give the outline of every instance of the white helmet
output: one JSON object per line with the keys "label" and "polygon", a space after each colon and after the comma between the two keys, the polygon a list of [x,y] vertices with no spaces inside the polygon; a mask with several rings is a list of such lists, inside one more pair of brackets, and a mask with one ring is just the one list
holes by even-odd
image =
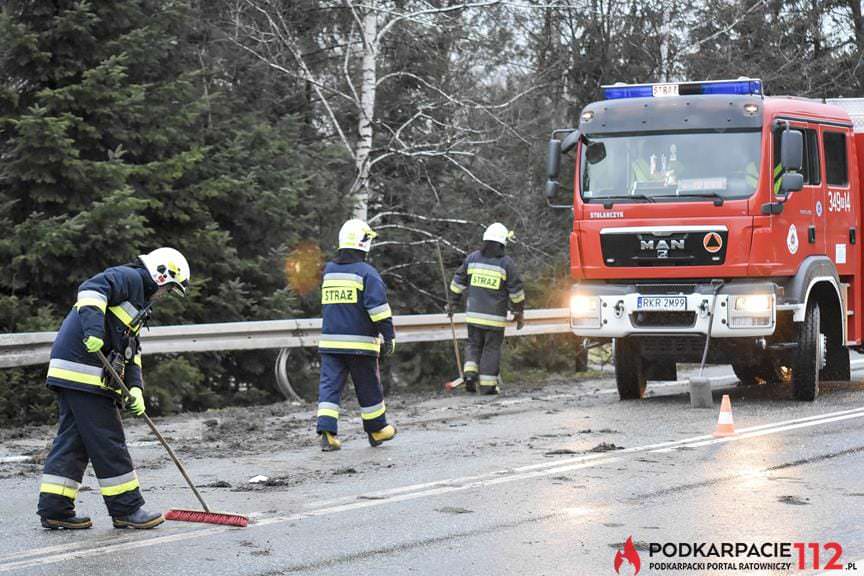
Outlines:
{"label": "white helmet", "polygon": [[506,228],[503,224],[496,222],[487,227],[483,235],[483,241],[490,241],[497,242],[505,246],[506,246],[508,240],[513,238],[513,233]]}
{"label": "white helmet", "polygon": [[339,234],[339,249],[351,249],[360,250],[368,253],[371,247],[372,241],[377,235],[369,226],[366,222],[358,219],[352,219],[345,222],[341,228]]}
{"label": "white helmet", "polygon": [[190,269],[186,258],[178,250],[168,247],[161,247],[139,257],[151,276],[158,286],[170,285],[170,287],[185,296],[190,277]]}

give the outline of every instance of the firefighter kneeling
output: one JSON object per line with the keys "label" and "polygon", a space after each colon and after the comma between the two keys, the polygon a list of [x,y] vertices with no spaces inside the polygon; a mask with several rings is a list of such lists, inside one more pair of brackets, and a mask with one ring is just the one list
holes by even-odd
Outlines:
{"label": "firefighter kneeling", "polygon": [[354,219],[346,222],[339,232],[339,248],[337,257],[326,265],[323,278],[322,293],[323,324],[319,348],[321,359],[317,429],[323,451],[340,450],[341,444],[337,437],[341,394],[348,374],[350,373],[361,409],[361,418],[371,446],[378,446],[396,436],[396,427],[387,424],[383,394],[378,365],[379,353],[387,357],[395,351],[395,337],[390,306],[387,301],[385,284],[377,270],[365,261],[376,233],[363,221]]}
{"label": "firefighter kneeling", "polygon": [[522,283],[514,262],[505,252],[507,241],[512,235],[502,223],[494,223],[487,228],[483,235],[483,248],[469,254],[450,284],[450,290],[458,295],[468,292],[466,319],[468,326],[468,341],[464,373],[466,391],[475,393],[478,380],[481,392],[485,394],[497,394],[500,368],[501,352],[507,320],[508,299],[513,310],[518,330],[522,328],[525,296]]}
{"label": "firefighter kneeling", "polygon": [[101,350],[124,375],[133,400],[126,406],[134,415],[145,413],[138,333],[143,313],[152,301],[170,290],[184,296],[189,279],[189,266],[183,254],[171,248],[160,248],[139,257],[141,262],[109,268],[80,285],[75,305],[65,318],[52,347],[46,384],[56,392],[59,406],[59,425],[57,435],[46,461],[40,487],[38,510],[42,526],[49,529],[86,529],[92,526],[90,518],[76,515],[75,502],[88,461],[92,463],[106,505],[116,528],[150,529],[165,521],[161,514],[144,511],[139,482],[128,451],[118,406],[121,397],[119,391],[109,385],[96,353]]}

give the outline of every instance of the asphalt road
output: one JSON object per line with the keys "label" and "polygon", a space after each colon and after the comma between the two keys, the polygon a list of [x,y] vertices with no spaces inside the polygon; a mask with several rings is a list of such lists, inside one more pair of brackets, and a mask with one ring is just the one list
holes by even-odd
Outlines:
{"label": "asphalt road", "polygon": [[[791,401],[788,389],[730,387],[737,436],[713,439],[719,400],[714,410],[692,410],[682,385],[658,385],[650,399],[620,403],[608,378],[512,389],[499,398],[429,395],[391,401],[391,413],[401,432],[394,442],[373,450],[359,432],[359,418],[345,421],[345,446],[340,453],[320,453],[308,425],[311,408],[286,405],[270,408],[266,430],[256,429],[250,414],[246,435],[260,442],[233,444],[217,432],[228,422],[215,424],[206,415],[160,422],[187,462],[212,509],[246,513],[253,522],[245,529],[172,522],[146,533],[113,530],[89,470],[78,508],[94,518],[94,529],[78,532],[51,532],[40,529],[34,511],[39,466],[8,462],[0,467],[0,574],[138,575],[417,574],[567,574],[595,576],[613,574],[616,553],[630,537],[639,556],[640,574],[812,574],[812,550],[806,547],[809,572],[797,569],[797,548],[787,557],[693,558],[676,550],[667,558],[651,545],[746,543],[817,543],[822,567],[834,553],[833,541],[841,545],[840,564],[855,562],[864,570],[864,382],[828,384],[815,404]],[[195,507],[195,500],[141,425],[129,427],[129,437],[149,508]],[[0,458],[51,439],[47,428],[4,443]],[[654,568],[657,563],[706,562],[706,569]],[[761,569],[742,563],[753,562],[793,563],[792,569]],[[248,483],[257,474],[270,478],[269,485]],[[624,560],[619,574],[634,574],[634,568]],[[730,562],[738,568],[710,567],[709,562]],[[720,367],[713,376],[729,374]]]}

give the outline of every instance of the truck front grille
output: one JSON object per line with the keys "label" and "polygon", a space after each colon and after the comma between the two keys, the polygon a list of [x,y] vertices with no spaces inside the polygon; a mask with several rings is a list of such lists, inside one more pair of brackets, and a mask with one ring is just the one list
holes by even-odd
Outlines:
{"label": "truck front grille", "polygon": [[630,314],[632,326],[641,328],[664,327],[672,327],[685,328],[695,326],[696,313],[692,311],[641,311]]}

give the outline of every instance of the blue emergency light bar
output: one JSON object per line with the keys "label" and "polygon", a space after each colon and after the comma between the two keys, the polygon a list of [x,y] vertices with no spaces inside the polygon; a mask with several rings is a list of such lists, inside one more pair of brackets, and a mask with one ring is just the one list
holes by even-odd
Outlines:
{"label": "blue emergency light bar", "polygon": [[602,86],[604,99],[609,100],[618,99],[702,95],[763,95],[761,79],[741,79],[739,80],[729,80],[677,83],[637,84],[633,85],[619,84]]}

